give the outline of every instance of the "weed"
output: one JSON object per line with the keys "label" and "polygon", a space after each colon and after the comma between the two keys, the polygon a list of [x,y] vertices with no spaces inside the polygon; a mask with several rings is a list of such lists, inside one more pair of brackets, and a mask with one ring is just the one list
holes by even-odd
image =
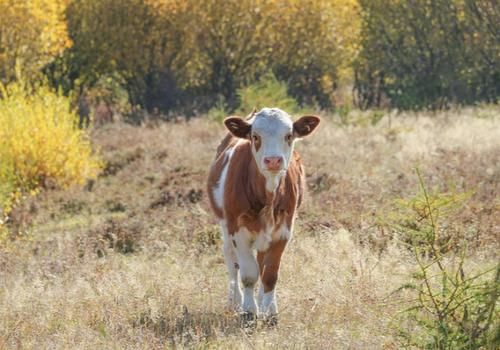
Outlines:
{"label": "weed", "polygon": [[374,110],[371,116],[371,125],[375,126],[376,125],[382,120],[385,114],[384,112],[379,110]]}
{"label": "weed", "polygon": [[116,252],[124,254],[128,254],[136,252],[141,248],[139,243],[142,236],[143,226],[141,222],[127,222],[123,220],[109,218],[101,225],[96,228],[91,230],[85,238],[80,240],[79,245],[79,256],[82,257],[90,250],[90,252],[95,254],[100,258],[108,254],[108,251],[113,250]]}
{"label": "weed", "polygon": [[337,115],[338,115],[340,119],[340,123],[345,126],[349,124],[349,115],[351,111],[351,108],[348,106],[340,106],[336,109]]}

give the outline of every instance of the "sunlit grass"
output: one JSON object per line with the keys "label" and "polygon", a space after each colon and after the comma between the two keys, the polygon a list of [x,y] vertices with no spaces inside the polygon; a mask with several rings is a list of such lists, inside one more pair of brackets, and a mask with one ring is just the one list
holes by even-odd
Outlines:
{"label": "sunlit grass", "polygon": [[[325,115],[321,127],[315,135],[298,144],[306,169],[309,192],[299,214],[294,237],[284,255],[277,291],[280,315],[278,328],[270,329],[261,324],[252,332],[241,328],[238,317],[225,311],[227,280],[216,223],[209,209],[205,191],[206,173],[224,129],[221,125],[202,119],[181,123],[161,124],[155,128],[115,124],[95,131],[94,140],[101,147],[105,160],[123,165],[113,173],[99,177],[91,188],[51,191],[39,198],[27,223],[30,236],[12,241],[0,250],[0,348],[120,348],[135,349],[180,347],[256,349],[270,348],[397,349],[401,346],[398,335],[401,325],[397,316],[412,302],[410,291],[393,292],[403,284],[415,270],[410,251],[399,245],[390,232],[381,230],[376,225],[378,217],[397,198],[407,198],[419,190],[413,167],[418,164],[430,188],[447,189],[451,182],[461,191],[474,193],[457,215],[452,229],[467,236],[470,249],[469,268],[478,271],[496,261],[498,248],[495,188],[500,170],[498,118],[475,118],[482,110],[468,109],[462,111],[434,116],[392,116],[390,126],[387,115],[374,126],[370,124],[342,126],[335,116]],[[201,199],[189,195],[191,190],[204,192]],[[129,240],[133,248],[123,248]]]}

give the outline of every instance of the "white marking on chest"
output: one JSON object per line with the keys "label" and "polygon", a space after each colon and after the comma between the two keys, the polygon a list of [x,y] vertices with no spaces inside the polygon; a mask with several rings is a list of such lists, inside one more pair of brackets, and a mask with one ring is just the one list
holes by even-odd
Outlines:
{"label": "white marking on chest", "polygon": [[264,230],[259,232],[256,239],[254,243],[254,248],[258,251],[267,251],[269,247],[272,240],[272,231],[270,230]]}
{"label": "white marking on chest", "polygon": [[287,240],[289,241],[292,237],[292,230],[288,228],[287,224],[284,222],[273,232],[272,239],[273,241],[282,240]]}
{"label": "white marking on chest", "polygon": [[267,192],[272,192],[274,193],[278,187],[282,178],[283,180],[286,172],[284,171],[278,174],[273,174],[267,173],[267,172],[263,174],[265,178],[266,182],[265,187]]}
{"label": "white marking on chest", "polygon": [[264,251],[268,250],[269,246],[270,246],[271,242],[275,242],[279,240],[290,240],[292,235],[285,222],[278,227],[275,227],[265,230],[259,232],[252,247],[259,251]]}

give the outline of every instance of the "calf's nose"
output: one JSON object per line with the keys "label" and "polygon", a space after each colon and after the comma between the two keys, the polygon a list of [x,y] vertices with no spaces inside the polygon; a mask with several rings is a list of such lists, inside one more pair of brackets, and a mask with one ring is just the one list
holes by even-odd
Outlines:
{"label": "calf's nose", "polygon": [[281,170],[283,161],[283,158],[279,156],[274,156],[276,157],[265,157],[264,159],[264,163],[267,169],[272,171]]}

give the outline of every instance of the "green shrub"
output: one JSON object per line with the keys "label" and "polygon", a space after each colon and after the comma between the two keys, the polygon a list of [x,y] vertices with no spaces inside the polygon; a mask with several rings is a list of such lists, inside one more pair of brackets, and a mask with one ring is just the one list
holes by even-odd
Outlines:
{"label": "green shrub", "polygon": [[215,105],[209,110],[207,114],[210,119],[220,123],[225,118],[229,115],[227,104],[225,102],[224,97],[220,96],[217,101]]}
{"label": "green shrub", "polygon": [[298,113],[300,110],[297,101],[288,95],[287,86],[284,82],[279,82],[273,74],[269,73],[262,77],[259,81],[237,91],[240,100],[240,104],[236,114],[245,115],[252,111],[255,108],[259,110],[264,107],[278,107],[292,114]]}
{"label": "green shrub", "polygon": [[90,104],[95,107],[102,103],[113,107],[115,111],[122,115],[128,115],[131,111],[131,106],[129,102],[129,95],[125,87],[127,82],[116,72],[115,73],[101,76],[94,85],[90,88],[86,94]]}
{"label": "green shrub", "polygon": [[429,193],[417,169],[420,187],[416,196],[408,200],[399,200],[395,212],[389,215],[388,226],[398,235],[403,238],[404,243],[411,249],[417,267],[408,282],[399,289],[410,289],[415,296],[409,308],[405,309],[402,315],[404,319],[400,324],[410,325],[409,330],[401,329],[400,335],[404,346],[416,347],[423,349],[465,349],[494,348],[498,345],[499,313],[497,303],[500,291],[500,264],[491,269],[473,273],[467,272],[467,241],[463,239],[452,244],[446,233],[445,224],[451,213],[462,205],[470,195],[466,193]]}

